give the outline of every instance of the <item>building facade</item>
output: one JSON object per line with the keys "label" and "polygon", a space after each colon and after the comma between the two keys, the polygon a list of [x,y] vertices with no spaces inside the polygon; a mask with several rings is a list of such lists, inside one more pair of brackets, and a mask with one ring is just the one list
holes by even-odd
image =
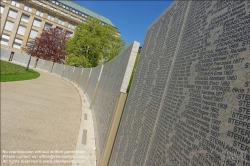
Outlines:
{"label": "building facade", "polygon": [[108,24],[114,26],[112,22],[107,18],[69,0],[65,1],[66,0],[29,0],[22,1],[10,0],[1,0],[1,22],[0,29],[1,43],[1,47],[10,50],[14,52],[24,53],[20,47],[26,46],[28,42],[38,36],[44,29],[52,27],[57,28],[62,30],[66,30],[67,35],[71,37],[74,33],[74,30],[77,24],[84,22],[87,17],[93,17],[98,19],[104,24]]}

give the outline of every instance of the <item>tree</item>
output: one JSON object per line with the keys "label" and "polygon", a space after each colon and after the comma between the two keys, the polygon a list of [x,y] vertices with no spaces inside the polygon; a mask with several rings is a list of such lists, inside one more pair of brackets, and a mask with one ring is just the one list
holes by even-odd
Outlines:
{"label": "tree", "polygon": [[35,57],[59,63],[61,63],[64,61],[65,61],[67,55],[65,51],[66,45],[67,36],[66,35],[66,31],[61,30],[56,28],[48,28],[50,29],[43,30],[40,36],[35,38],[37,39],[33,40],[26,45],[28,46],[22,49],[26,51],[26,53]]}
{"label": "tree", "polygon": [[87,67],[95,67],[101,63],[105,63],[109,61],[119,54],[125,45],[125,41],[119,37],[118,32],[116,28],[110,25],[105,24],[103,25],[98,19],[89,17],[86,19],[86,23],[82,23],[77,26],[75,30],[74,36],[66,42],[66,51],[69,55],[66,60],[66,63],[70,65],[80,66]]}

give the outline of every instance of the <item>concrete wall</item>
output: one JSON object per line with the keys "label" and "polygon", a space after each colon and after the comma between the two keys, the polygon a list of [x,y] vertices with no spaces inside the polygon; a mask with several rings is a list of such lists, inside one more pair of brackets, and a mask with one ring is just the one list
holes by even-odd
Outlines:
{"label": "concrete wall", "polygon": [[35,57],[31,57],[31,59],[30,66],[34,67],[36,63],[37,58]]}
{"label": "concrete wall", "polygon": [[9,60],[11,52],[12,51],[2,48],[1,49],[1,56],[0,56],[2,61],[2,59],[5,60]]}
{"label": "concrete wall", "polygon": [[39,59],[37,64],[37,68],[44,69],[44,67],[46,60],[40,59]]}
{"label": "concrete wall", "polygon": [[76,84],[80,83],[79,82],[79,81],[83,68],[77,67],[75,67],[74,72],[72,76],[71,81],[72,82]]}
{"label": "concrete wall", "polygon": [[57,76],[62,76],[64,69],[64,65],[62,64],[55,63],[53,68],[52,73],[59,75]]}
{"label": "concrete wall", "polygon": [[[246,1],[176,1],[148,28],[134,80],[130,90],[109,164],[110,166],[125,165],[182,165],[190,165],[194,166],[211,165],[250,165],[250,160],[245,156],[250,155],[249,134],[240,131],[250,131],[246,124],[250,124],[249,113],[243,110],[249,109],[249,98],[244,97],[250,94],[250,52],[250,40],[249,25],[250,3]],[[232,157],[234,151],[236,156]]]}
{"label": "concrete wall", "polygon": [[45,61],[45,62],[42,69],[47,70],[45,71],[51,72],[53,64],[53,62],[51,61]]}
{"label": "concrete wall", "polygon": [[103,67],[102,65],[94,68],[92,68],[91,75],[91,77],[89,79],[88,86],[86,90],[86,94],[88,99],[89,99],[90,102],[94,94],[95,90],[100,78],[100,75]]}
{"label": "concrete wall", "polygon": [[25,54],[18,53],[14,53],[14,55],[12,61],[24,64],[26,64],[27,66],[29,59],[31,57]]}
{"label": "concrete wall", "polygon": [[79,86],[85,93],[87,86],[88,82],[91,72],[92,69],[90,68],[84,68],[82,75],[80,78],[79,82]]}
{"label": "concrete wall", "polygon": [[[113,116],[116,104],[117,104],[117,100],[121,91],[121,89],[127,69],[131,67],[128,63],[131,56],[136,57],[139,46],[139,43],[135,42],[130,45],[127,49],[120,54],[114,59],[104,65],[100,79],[98,88],[96,93],[96,97],[93,105],[92,110],[94,117],[94,124],[96,125],[95,130],[97,150],[97,160],[101,156],[109,130],[111,124],[111,120]],[[134,47],[136,51],[134,53]]]}
{"label": "concrete wall", "polygon": [[69,82],[71,78],[73,73],[74,67],[75,66],[65,66],[64,73],[63,74],[63,78],[67,79]]}

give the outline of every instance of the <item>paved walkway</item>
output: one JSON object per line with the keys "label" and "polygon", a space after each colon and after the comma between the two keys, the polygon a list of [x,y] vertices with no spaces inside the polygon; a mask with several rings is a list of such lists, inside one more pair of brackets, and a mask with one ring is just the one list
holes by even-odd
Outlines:
{"label": "paved walkway", "polygon": [[[41,75],[38,79],[22,81],[1,83],[1,149],[2,156],[1,165],[11,165],[11,162],[20,162],[13,165],[48,165],[44,163],[40,164],[34,162],[55,162],[54,156],[60,157],[60,156],[67,160],[66,156],[74,155],[69,151],[74,151],[76,147],[82,114],[81,109],[81,100],[76,88],[60,78],[48,73],[38,71]],[[54,165],[72,165],[70,164],[62,164],[62,158],[57,158],[59,163]],[[21,160],[25,161],[31,164],[21,164]]]}

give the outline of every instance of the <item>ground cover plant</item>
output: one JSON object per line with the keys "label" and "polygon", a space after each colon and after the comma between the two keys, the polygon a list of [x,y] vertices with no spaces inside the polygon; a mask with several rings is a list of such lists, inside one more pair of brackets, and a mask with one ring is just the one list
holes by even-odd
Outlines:
{"label": "ground cover plant", "polygon": [[0,81],[3,82],[17,81],[26,80],[34,79],[39,77],[40,75],[39,73],[31,69],[29,69],[26,73],[25,67],[8,62],[0,60],[0,75],[1,73]]}

